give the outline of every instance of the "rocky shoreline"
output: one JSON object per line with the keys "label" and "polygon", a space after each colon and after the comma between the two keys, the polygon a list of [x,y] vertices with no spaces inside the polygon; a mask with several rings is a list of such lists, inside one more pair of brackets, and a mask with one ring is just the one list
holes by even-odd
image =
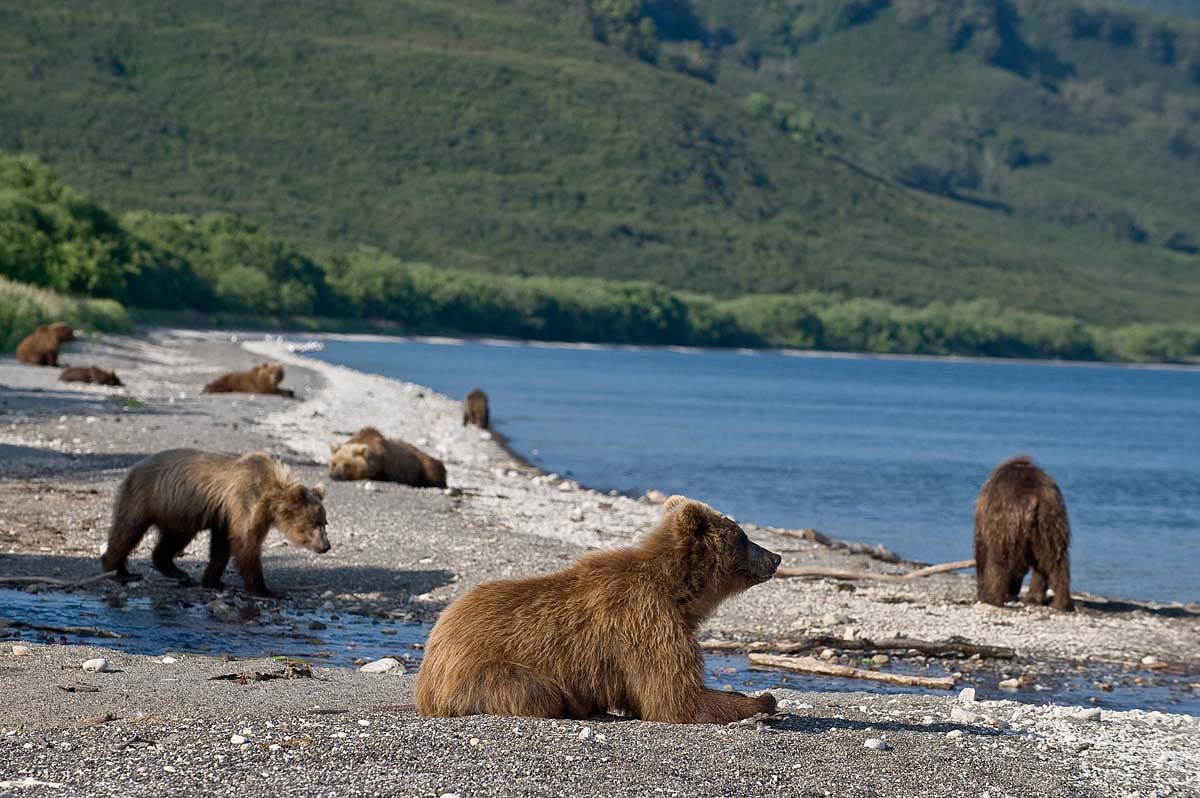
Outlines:
{"label": "rocky shoreline", "polygon": [[[16,698],[0,709],[0,794],[62,794],[84,788],[103,794],[258,794],[281,789],[316,795],[353,789],[361,794],[631,794],[654,790],[707,794],[964,795],[1195,795],[1200,779],[1200,719],[1190,715],[1048,706],[1012,701],[962,701],[941,695],[788,692],[783,718],[771,727],[676,727],[604,718],[588,724],[507,718],[421,719],[410,711],[412,675],[370,674],[318,666],[310,678],[232,685],[207,678],[230,662],[178,653],[170,666],[150,656],[25,640],[25,656],[0,643],[0,687]],[[327,500],[334,551],[321,556],[279,545],[274,535],[264,557],[267,581],[288,595],[258,623],[299,611],[432,621],[445,604],[480,582],[558,569],[588,548],[625,545],[658,521],[658,506],[590,490],[527,466],[488,435],[462,425],[458,402],[426,389],[306,359],[275,338],[232,342],[229,335],[166,332],[73,345],[67,359],[117,369],[126,389],[58,384],[55,371],[0,362],[0,575],[82,579],[95,574],[113,492],[125,468],[151,451],[185,445],[228,451],[263,450],[283,459],[309,484],[322,480],[328,445],[371,423],[444,459],[452,488],[444,492],[380,484],[332,483]],[[1014,673],[1101,663],[1127,670],[1131,677],[1200,672],[1200,616],[1189,609],[1089,602],[1072,616],[1029,607],[989,608],[975,604],[971,576],[944,574],[909,583],[776,579],[725,604],[702,631],[711,642],[778,645],[797,638],[955,640],[1015,649]],[[784,565],[901,572],[905,566],[744,523],[750,536],[784,555]],[[267,357],[283,361],[297,398],[199,395],[199,387],[219,371],[248,366]],[[88,594],[209,603],[212,593],[150,579],[123,592],[99,583],[80,589]],[[96,653],[116,664],[112,672],[83,675],[79,664]],[[205,547],[193,546],[180,565],[193,572],[203,567]],[[93,694],[60,690],[78,678],[100,689]],[[233,590],[220,600],[233,607],[245,601]],[[867,739],[884,739],[884,750],[863,749]],[[150,576],[144,549],[133,566]],[[8,784],[29,778],[65,786]],[[279,665],[237,662],[238,669]]]}

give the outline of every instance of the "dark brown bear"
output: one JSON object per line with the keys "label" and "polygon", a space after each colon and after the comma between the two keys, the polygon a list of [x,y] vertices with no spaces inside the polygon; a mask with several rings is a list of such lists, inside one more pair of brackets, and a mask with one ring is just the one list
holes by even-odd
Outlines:
{"label": "dark brown bear", "polygon": [[26,364],[57,367],[59,350],[62,343],[76,340],[71,327],[62,321],[41,326],[19,343],[16,349],[17,358]]}
{"label": "dark brown bear", "polygon": [[364,427],[344,444],[331,444],[331,456],[328,475],[335,480],[359,480],[370,479],[395,482],[415,487],[447,488],[445,467],[441,461],[428,455],[416,447],[398,439],[387,439],[374,427]]}
{"label": "dark brown bear", "polygon": [[755,697],[705,688],[702,656],[695,637],[697,628],[725,597],[772,578],[781,558],[751,542],[736,523],[698,502],[674,495],[666,501],[664,520],[636,547],[586,554],[565,570],[545,576],[484,584],[453,603],[441,616],[429,637],[415,687],[417,708],[423,715],[439,717],[491,714],[582,719],[620,708],[644,720],[680,723],[728,723],[775,709],[776,701],[770,693]]}
{"label": "dark brown bear", "polygon": [[114,372],[104,370],[94,366],[89,367],[67,367],[60,375],[60,381],[71,382],[80,382],[110,386],[124,386],[121,381]]}
{"label": "dark brown bear", "polygon": [[467,396],[464,402],[463,425],[473,424],[484,429],[489,429],[489,408],[487,395],[481,389],[474,389]]}
{"label": "dark brown bear", "polygon": [[283,364],[277,363],[264,363],[246,371],[227,373],[207,384],[203,389],[203,393],[222,393],[233,392],[278,395],[294,398],[294,392],[289,389],[280,389],[279,385],[284,376]]}
{"label": "dark brown bear", "polygon": [[1052,605],[1057,610],[1072,611],[1068,550],[1070,538],[1069,519],[1063,498],[1055,482],[1026,456],[1018,456],[1002,463],[988,477],[976,502],[974,536],[978,600],[995,606],[1016,598],[1026,573],[1032,569],[1033,573],[1025,601],[1040,604],[1045,602],[1047,583],[1054,593]]}
{"label": "dark brown bear", "polygon": [[101,560],[103,571],[117,571],[116,578],[125,581],[138,578],[127,570],[127,558],[153,524],[159,529],[159,539],[152,556],[153,565],[163,575],[187,585],[192,579],[173,562],[200,530],[211,529],[210,560],[202,581],[203,586],[218,589],[231,553],[248,593],[260,596],[272,595],[265,585],[261,563],[262,542],[273,525],[293,543],[323,554],[329,550],[322,486],[309,489],[297,481],[285,466],[258,452],[236,457],[187,449],[175,449],[155,454],[133,466],[121,485],[116,498],[108,543]]}

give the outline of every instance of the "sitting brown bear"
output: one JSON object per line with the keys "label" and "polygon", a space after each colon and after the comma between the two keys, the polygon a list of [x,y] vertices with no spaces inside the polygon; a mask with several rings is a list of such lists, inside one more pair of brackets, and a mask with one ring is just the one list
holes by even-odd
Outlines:
{"label": "sitting brown bear", "polygon": [[191,578],[173,562],[200,530],[211,529],[210,560],[202,579],[203,586],[218,589],[231,553],[248,592],[259,597],[272,595],[264,583],[260,551],[270,527],[276,527],[293,543],[323,554],[329,550],[322,486],[308,489],[294,478],[286,467],[260,452],[236,457],[187,449],[177,449],[157,453],[133,466],[118,490],[107,546],[101,560],[103,571],[114,571],[121,582],[139,578],[127,570],[127,558],[153,524],[159,529],[159,539],[152,553],[153,564],[163,575],[187,584]]}
{"label": "sitting brown bear", "polygon": [[207,384],[203,389],[203,393],[223,393],[234,392],[277,395],[294,398],[293,390],[278,388],[284,376],[283,364],[275,363],[264,363],[246,371],[227,373]]}
{"label": "sitting brown bear", "polygon": [[60,381],[71,382],[80,382],[110,386],[124,386],[121,381],[114,372],[104,370],[94,366],[88,367],[67,367],[60,375]]}
{"label": "sitting brown bear", "polygon": [[1064,500],[1055,482],[1026,456],[1018,456],[1004,462],[993,471],[984,484],[976,503],[974,534],[978,601],[999,606],[1007,600],[1016,599],[1026,572],[1033,571],[1025,601],[1037,604],[1045,602],[1047,582],[1054,593],[1052,605],[1056,610],[1069,611],[1073,609],[1070,591],[1069,558],[1070,526]]}
{"label": "sitting brown bear", "polygon": [[387,439],[374,427],[364,427],[344,444],[331,444],[330,477],[335,480],[360,480],[369,479],[395,482],[415,487],[446,488],[446,469],[441,461],[426,454],[416,447],[397,439]]}
{"label": "sitting brown bear", "polygon": [[72,328],[64,322],[57,322],[41,326],[19,343],[16,349],[16,355],[21,362],[34,365],[57,367],[59,350],[62,343],[76,340]]}
{"label": "sitting brown bear", "polygon": [[464,402],[463,425],[473,424],[484,429],[489,429],[489,408],[487,395],[481,389],[474,389],[467,396]]}
{"label": "sitting brown bear", "polygon": [[645,720],[680,723],[728,723],[775,709],[776,701],[770,693],[755,697],[704,688],[703,658],[695,638],[697,628],[725,597],[772,578],[781,557],[752,543],[736,523],[698,502],[674,495],[666,501],[663,521],[636,547],[586,554],[565,570],[545,576],[484,584],[453,603],[441,616],[428,639],[415,688],[417,709],[424,715],[440,717],[493,714],[584,719],[617,707]]}

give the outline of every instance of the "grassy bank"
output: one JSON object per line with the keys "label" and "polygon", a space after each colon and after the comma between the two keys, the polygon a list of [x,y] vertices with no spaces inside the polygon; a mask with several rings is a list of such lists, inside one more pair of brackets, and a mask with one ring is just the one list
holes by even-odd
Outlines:
{"label": "grassy bank", "polygon": [[116,301],[104,299],[77,299],[0,277],[0,351],[12,351],[23,337],[41,324],[62,320],[83,331],[126,332],[131,329],[130,319],[125,309]]}

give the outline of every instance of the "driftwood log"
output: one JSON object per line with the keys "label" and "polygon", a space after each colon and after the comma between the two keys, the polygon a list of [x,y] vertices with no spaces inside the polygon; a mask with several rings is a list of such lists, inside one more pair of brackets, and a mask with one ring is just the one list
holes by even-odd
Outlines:
{"label": "driftwood log", "polygon": [[816,636],[797,640],[743,642],[739,641],[707,640],[700,643],[701,649],[712,651],[739,651],[784,654],[795,654],[827,648],[850,651],[906,651],[913,650],[925,655],[942,658],[975,656],[992,659],[1012,659],[1017,655],[1013,648],[978,644],[955,638],[943,641],[929,641],[907,638],[893,638],[876,640],[862,639],[849,640],[830,636]]}
{"label": "driftwood log", "polygon": [[889,673],[864,669],[822,661],[811,657],[793,657],[761,653],[750,653],[749,658],[750,664],[779,668],[808,674],[860,679],[898,685],[921,687],[927,689],[952,690],[956,687],[956,677],[928,677]]}
{"label": "driftwood log", "polygon": [[974,559],[932,565],[903,574],[892,574],[863,571],[855,571],[815,567],[782,567],[776,570],[775,578],[825,578],[845,580],[872,580],[894,582],[904,582],[941,573],[976,567]]}
{"label": "driftwood log", "polygon": [[65,580],[52,577],[38,576],[6,577],[0,577],[0,584],[44,584],[49,586],[70,589],[86,586],[106,580],[114,576],[117,571],[108,571],[101,574],[76,581]]}

